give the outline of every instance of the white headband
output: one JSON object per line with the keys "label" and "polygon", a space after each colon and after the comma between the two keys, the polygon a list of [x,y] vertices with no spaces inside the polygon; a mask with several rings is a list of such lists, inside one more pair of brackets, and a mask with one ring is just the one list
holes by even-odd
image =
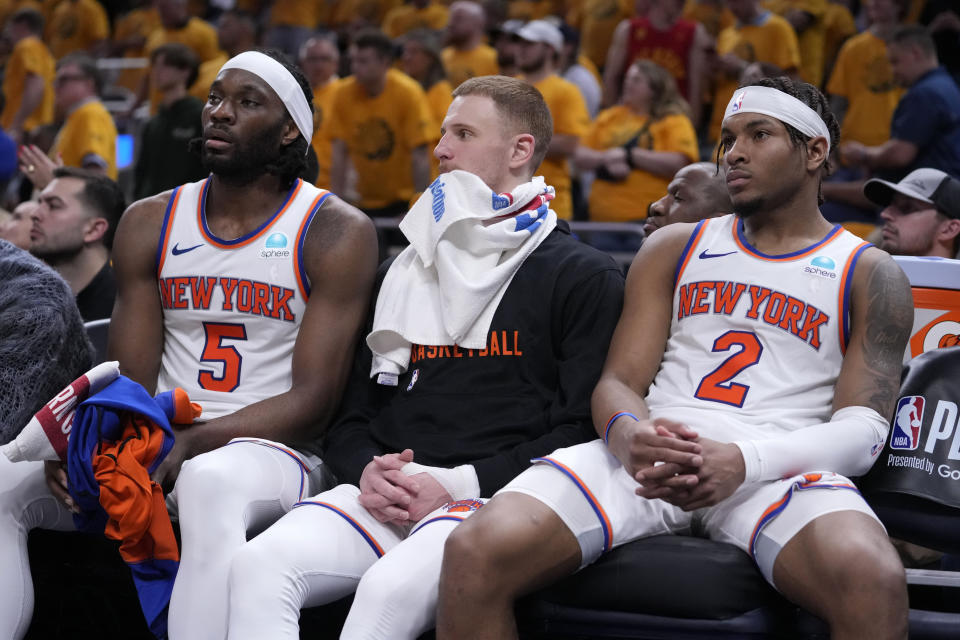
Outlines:
{"label": "white headband", "polygon": [[230,69],[240,69],[255,74],[266,82],[282,101],[300,132],[306,140],[308,149],[312,138],[313,128],[313,119],[312,114],[301,87],[292,74],[280,63],[271,57],[257,51],[247,51],[234,56],[221,67],[220,72]]}
{"label": "white headband", "polygon": [[731,116],[741,113],[757,113],[773,117],[792,126],[801,133],[812,138],[823,136],[826,140],[828,154],[830,147],[830,133],[823,119],[811,108],[799,100],[783,92],[773,88],[760,86],[749,86],[737,90],[726,107],[723,119],[724,124]]}

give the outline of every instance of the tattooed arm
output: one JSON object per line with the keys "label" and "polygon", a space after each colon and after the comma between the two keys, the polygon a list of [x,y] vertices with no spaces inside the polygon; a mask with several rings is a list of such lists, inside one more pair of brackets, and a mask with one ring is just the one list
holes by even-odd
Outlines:
{"label": "tattooed arm", "polygon": [[913,323],[913,300],[908,280],[900,268],[886,253],[875,248],[864,253],[854,275],[852,294],[851,333],[841,372],[835,390],[834,411],[850,406],[862,406],[872,408],[888,420],[892,415],[899,391],[903,356]]}

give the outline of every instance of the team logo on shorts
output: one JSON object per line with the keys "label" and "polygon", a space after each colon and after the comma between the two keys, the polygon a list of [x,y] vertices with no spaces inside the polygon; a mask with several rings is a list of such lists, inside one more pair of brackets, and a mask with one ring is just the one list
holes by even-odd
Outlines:
{"label": "team logo on shorts", "polygon": [[411,391],[414,386],[418,380],[419,376],[419,369],[415,369],[411,375],[411,379],[406,389],[407,392]]}
{"label": "team logo on shorts", "polygon": [[905,396],[900,399],[897,405],[890,443],[891,449],[906,450],[914,450],[918,447],[925,401],[923,396]]}
{"label": "team logo on shorts", "polygon": [[466,499],[445,504],[443,508],[447,513],[463,513],[476,511],[484,505],[484,502],[473,499]]}
{"label": "team logo on shorts", "polygon": [[260,258],[284,258],[288,257],[292,254],[288,248],[288,239],[285,233],[280,232],[276,232],[268,236],[259,254]]}

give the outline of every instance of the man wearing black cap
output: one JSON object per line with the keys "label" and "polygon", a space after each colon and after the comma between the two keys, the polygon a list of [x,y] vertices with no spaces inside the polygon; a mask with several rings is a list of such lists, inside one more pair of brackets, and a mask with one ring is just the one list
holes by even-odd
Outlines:
{"label": "man wearing black cap", "polygon": [[937,169],[926,168],[913,171],[897,184],[878,179],[872,179],[865,184],[864,194],[873,203],[886,208],[879,214],[884,223],[879,247],[892,254],[956,258],[960,245],[960,181]]}

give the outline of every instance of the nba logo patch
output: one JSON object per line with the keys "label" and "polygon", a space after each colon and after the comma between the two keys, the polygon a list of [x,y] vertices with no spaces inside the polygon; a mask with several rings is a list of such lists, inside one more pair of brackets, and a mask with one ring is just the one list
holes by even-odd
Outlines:
{"label": "nba logo patch", "polygon": [[411,391],[417,381],[419,377],[419,369],[415,369],[411,375],[411,379],[406,389],[407,392]]}
{"label": "nba logo patch", "polygon": [[891,436],[890,445],[891,449],[904,450],[915,450],[918,446],[925,402],[923,396],[907,396],[900,398],[897,406]]}
{"label": "nba logo patch", "polygon": [[732,104],[730,112],[733,113],[737,113],[740,109],[746,92],[744,91],[738,94],[734,103]]}

